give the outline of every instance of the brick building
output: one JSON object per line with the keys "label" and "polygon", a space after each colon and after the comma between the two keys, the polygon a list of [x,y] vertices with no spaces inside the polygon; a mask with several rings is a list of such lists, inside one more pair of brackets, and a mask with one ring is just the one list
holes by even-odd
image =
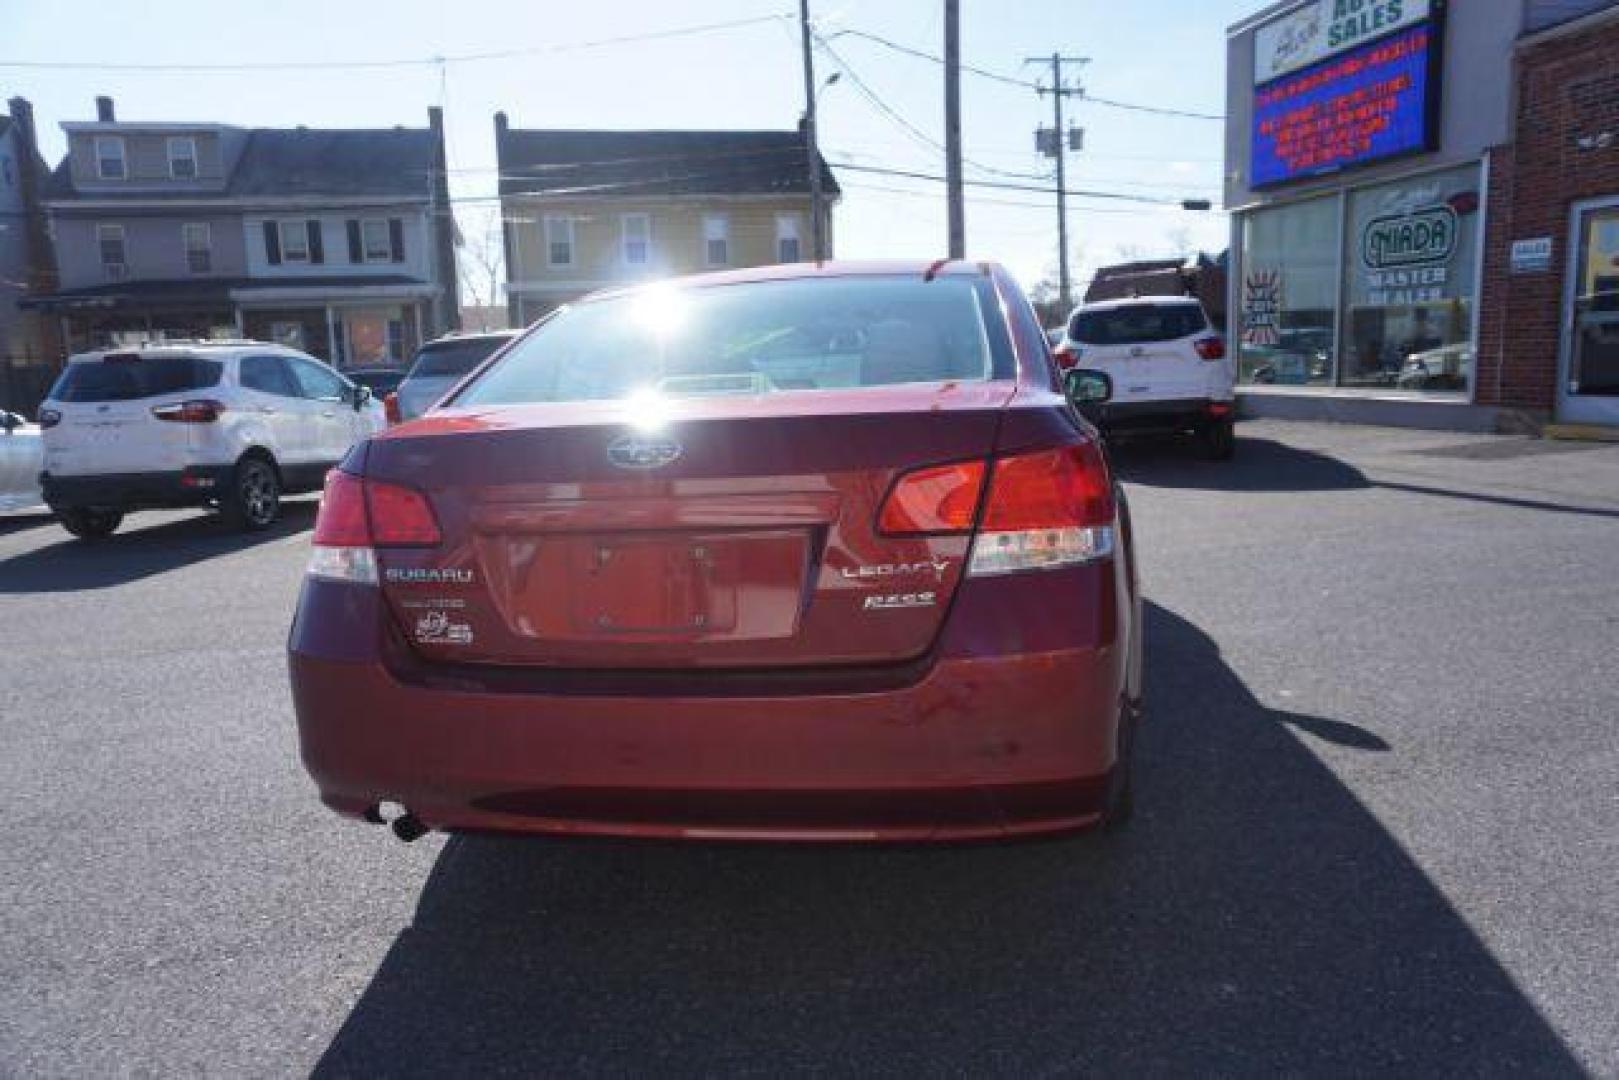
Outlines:
{"label": "brick building", "polygon": [[1514,87],[1517,106],[1513,142],[1492,154],[1490,180],[1493,207],[1487,230],[1475,400],[1573,423],[1619,424],[1619,4],[1611,4],[1582,18],[1525,33],[1515,48]]}
{"label": "brick building", "polygon": [[1228,36],[1226,205],[1232,212],[1229,316],[1247,413],[1482,430],[1539,426],[1548,421],[1619,424],[1619,0],[1285,0],[1232,27]]}

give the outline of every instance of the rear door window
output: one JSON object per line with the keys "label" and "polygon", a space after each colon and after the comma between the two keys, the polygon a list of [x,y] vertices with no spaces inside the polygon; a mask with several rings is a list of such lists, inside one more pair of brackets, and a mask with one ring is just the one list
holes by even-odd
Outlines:
{"label": "rear door window", "polygon": [[300,390],[282,357],[272,355],[247,356],[241,360],[239,379],[244,388],[281,397],[302,397]]}
{"label": "rear door window", "polygon": [[1069,336],[1078,343],[1098,346],[1143,344],[1171,341],[1191,336],[1207,329],[1207,321],[1199,304],[1176,303],[1172,304],[1135,304],[1117,308],[1082,311],[1076,313],[1070,323]]}
{"label": "rear door window", "polygon": [[81,403],[127,401],[204,389],[219,384],[223,366],[217,361],[190,356],[143,357],[137,354],[114,354],[100,361],[82,361],[69,364],[59,377],[50,394],[54,400],[66,403]]}

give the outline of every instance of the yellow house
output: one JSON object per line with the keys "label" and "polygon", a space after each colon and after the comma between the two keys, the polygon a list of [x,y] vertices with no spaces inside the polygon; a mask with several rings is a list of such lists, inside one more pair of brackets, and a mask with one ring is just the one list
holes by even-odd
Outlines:
{"label": "yellow house", "polygon": [[[802,131],[605,131],[512,129],[502,112],[494,117],[505,235],[508,301],[514,325],[525,325],[562,304],[599,288],[679,274],[809,260],[812,256],[809,157]],[[830,209],[840,194],[834,176],[821,160],[826,256],[833,252]]]}

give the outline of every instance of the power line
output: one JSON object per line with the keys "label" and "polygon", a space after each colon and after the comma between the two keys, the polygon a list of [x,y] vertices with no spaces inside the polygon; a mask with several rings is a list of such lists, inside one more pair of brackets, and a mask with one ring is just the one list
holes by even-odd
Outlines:
{"label": "power line", "polygon": [[[1065,188],[1061,190],[1066,196],[1134,202],[1153,205],[1180,206],[1183,200],[1163,199],[1127,193]],[[944,183],[945,177],[934,174],[872,166],[866,166],[843,162],[835,162],[836,167],[844,170],[930,181]],[[1055,189],[1033,185],[981,180],[966,180],[965,186],[1032,192],[1043,194],[1055,194]]]}
{"label": "power line", "polygon": [[[1224,122],[1224,114],[1214,114],[1128,102],[1084,94],[1082,100],[1094,104],[1135,112],[1181,118]],[[944,61],[942,57],[913,47],[907,46],[870,32],[852,29],[845,29],[829,36],[833,38],[848,36],[871,42],[904,55],[942,65]],[[1010,76],[969,65],[963,63],[961,70],[995,82],[1024,89],[1042,90],[1042,85],[1036,81]]]}
{"label": "power line", "polygon": [[0,68],[44,70],[87,70],[104,71],[194,73],[291,70],[360,70],[414,67],[504,60],[540,54],[572,51],[696,35],[780,21],[794,16],[784,12],[774,14],[596,39],[473,53],[374,60],[337,61],[254,61],[223,63],[139,63],[72,61],[30,61],[0,60]]}
{"label": "power line", "polygon": [[[839,67],[863,97],[876,109],[932,151],[944,153],[946,148],[942,142],[935,139],[910,122],[884,101],[830,44],[827,38],[816,34],[817,41],[821,48]],[[981,172],[1021,179],[1046,179],[1042,175],[997,168],[964,157],[962,161]]]}
{"label": "power line", "polygon": [[[998,198],[968,193],[966,198],[976,205],[982,205],[1034,210],[1050,214],[1052,203]],[[843,186],[850,189],[916,197],[938,202],[938,197],[935,193],[900,187],[856,181],[845,181]],[[1137,216],[1152,214],[1175,208],[1175,204],[1159,203],[1141,207],[1086,207],[1086,214],[1111,214]]]}

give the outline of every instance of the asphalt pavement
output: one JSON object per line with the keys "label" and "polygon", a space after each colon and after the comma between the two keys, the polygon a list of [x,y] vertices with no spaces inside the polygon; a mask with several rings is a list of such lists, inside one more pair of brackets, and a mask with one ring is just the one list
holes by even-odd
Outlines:
{"label": "asphalt pavement", "polygon": [[0,1075],[330,1075],[1329,1073],[1569,1075],[1619,1070],[1619,447],[1321,425],[1245,423],[1235,463],[1220,466],[1162,444],[1121,448],[1150,606],[1137,817],[1124,833],[1002,846],[804,849],[431,836],[411,846],[322,809],[298,763],[282,650],[314,512],[305,500],[271,533],[244,541],[205,514],[138,514],[109,544],[79,545],[43,518],[0,518]]}

